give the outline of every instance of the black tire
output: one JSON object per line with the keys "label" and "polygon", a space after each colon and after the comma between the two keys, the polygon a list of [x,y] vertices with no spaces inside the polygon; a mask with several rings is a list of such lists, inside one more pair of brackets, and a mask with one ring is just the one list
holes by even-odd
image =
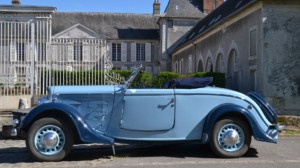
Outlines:
{"label": "black tire", "polygon": [[[29,129],[27,134],[26,143],[27,148],[36,160],[41,161],[59,161],[65,158],[70,152],[72,148],[74,139],[73,138],[73,133],[71,128],[65,123],[61,120],[53,118],[43,118],[34,122]],[[42,141],[46,136],[50,141]]]}
{"label": "black tire", "polygon": [[215,123],[212,132],[210,139],[210,146],[214,153],[221,157],[228,158],[235,158],[240,157],[247,153],[251,143],[251,131],[247,123],[243,120],[236,118],[224,118],[226,119],[222,119]]}

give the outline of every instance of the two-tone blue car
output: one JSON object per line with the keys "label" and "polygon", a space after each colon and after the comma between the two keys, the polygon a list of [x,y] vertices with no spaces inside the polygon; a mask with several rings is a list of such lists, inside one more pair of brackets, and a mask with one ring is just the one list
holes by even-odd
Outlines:
{"label": "two-tone blue car", "polygon": [[197,141],[210,144],[213,152],[222,157],[230,158],[243,156],[249,149],[252,135],[257,140],[276,144],[280,127],[277,124],[277,113],[261,96],[256,93],[243,94],[232,90],[208,86],[200,88],[185,89],[181,88],[170,88],[162,89],[150,88],[134,89],[129,87],[143,67],[138,67],[123,84],[111,86],[57,86],[49,87],[47,97],[38,106],[34,108],[22,119],[15,119],[15,126],[12,131],[17,133],[20,137],[25,139],[27,148],[36,159],[42,161],[58,161],[64,159],[71,151],[73,144],[88,143],[100,143],[111,144],[114,152],[114,143],[119,142],[133,143],[138,141],[149,142],[164,142]]}

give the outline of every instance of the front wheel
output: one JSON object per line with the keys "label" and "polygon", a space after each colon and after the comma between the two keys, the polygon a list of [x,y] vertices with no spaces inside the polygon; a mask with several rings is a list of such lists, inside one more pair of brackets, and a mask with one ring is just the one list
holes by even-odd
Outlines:
{"label": "front wheel", "polygon": [[236,118],[225,118],[227,119],[222,119],[217,122],[214,126],[210,140],[210,144],[212,149],[215,153],[221,157],[230,158],[234,158],[243,156],[248,150],[250,146],[251,142],[251,134],[250,129],[247,123],[246,124],[243,120]]}
{"label": "front wheel", "polygon": [[63,159],[70,152],[73,145],[73,134],[71,130],[67,124],[63,125],[61,120],[53,118],[44,118],[38,120],[34,122],[28,131],[28,134],[26,140],[26,144],[27,148],[36,159],[40,161],[58,161]]}

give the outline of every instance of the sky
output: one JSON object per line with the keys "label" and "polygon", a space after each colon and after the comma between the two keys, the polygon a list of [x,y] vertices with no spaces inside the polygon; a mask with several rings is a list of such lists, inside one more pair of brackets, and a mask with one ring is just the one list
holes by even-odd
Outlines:
{"label": "sky", "polygon": [[[21,4],[21,5],[44,6],[49,6],[56,7],[57,11],[74,12],[102,12],[125,13],[135,13],[152,14],[153,12],[153,4],[154,0],[20,0]],[[168,0],[160,0],[161,6],[161,13],[163,13],[168,2]],[[3,5],[9,5],[11,4],[11,0],[0,0],[0,4]]]}

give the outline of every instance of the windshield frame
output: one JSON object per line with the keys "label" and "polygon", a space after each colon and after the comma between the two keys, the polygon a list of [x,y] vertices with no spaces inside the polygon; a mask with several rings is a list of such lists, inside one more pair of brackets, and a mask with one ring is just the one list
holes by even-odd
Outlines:
{"label": "windshield frame", "polygon": [[129,88],[132,83],[136,78],[140,72],[142,72],[144,68],[143,66],[138,66],[140,67],[136,67],[129,76],[123,83],[125,88],[125,90]]}

